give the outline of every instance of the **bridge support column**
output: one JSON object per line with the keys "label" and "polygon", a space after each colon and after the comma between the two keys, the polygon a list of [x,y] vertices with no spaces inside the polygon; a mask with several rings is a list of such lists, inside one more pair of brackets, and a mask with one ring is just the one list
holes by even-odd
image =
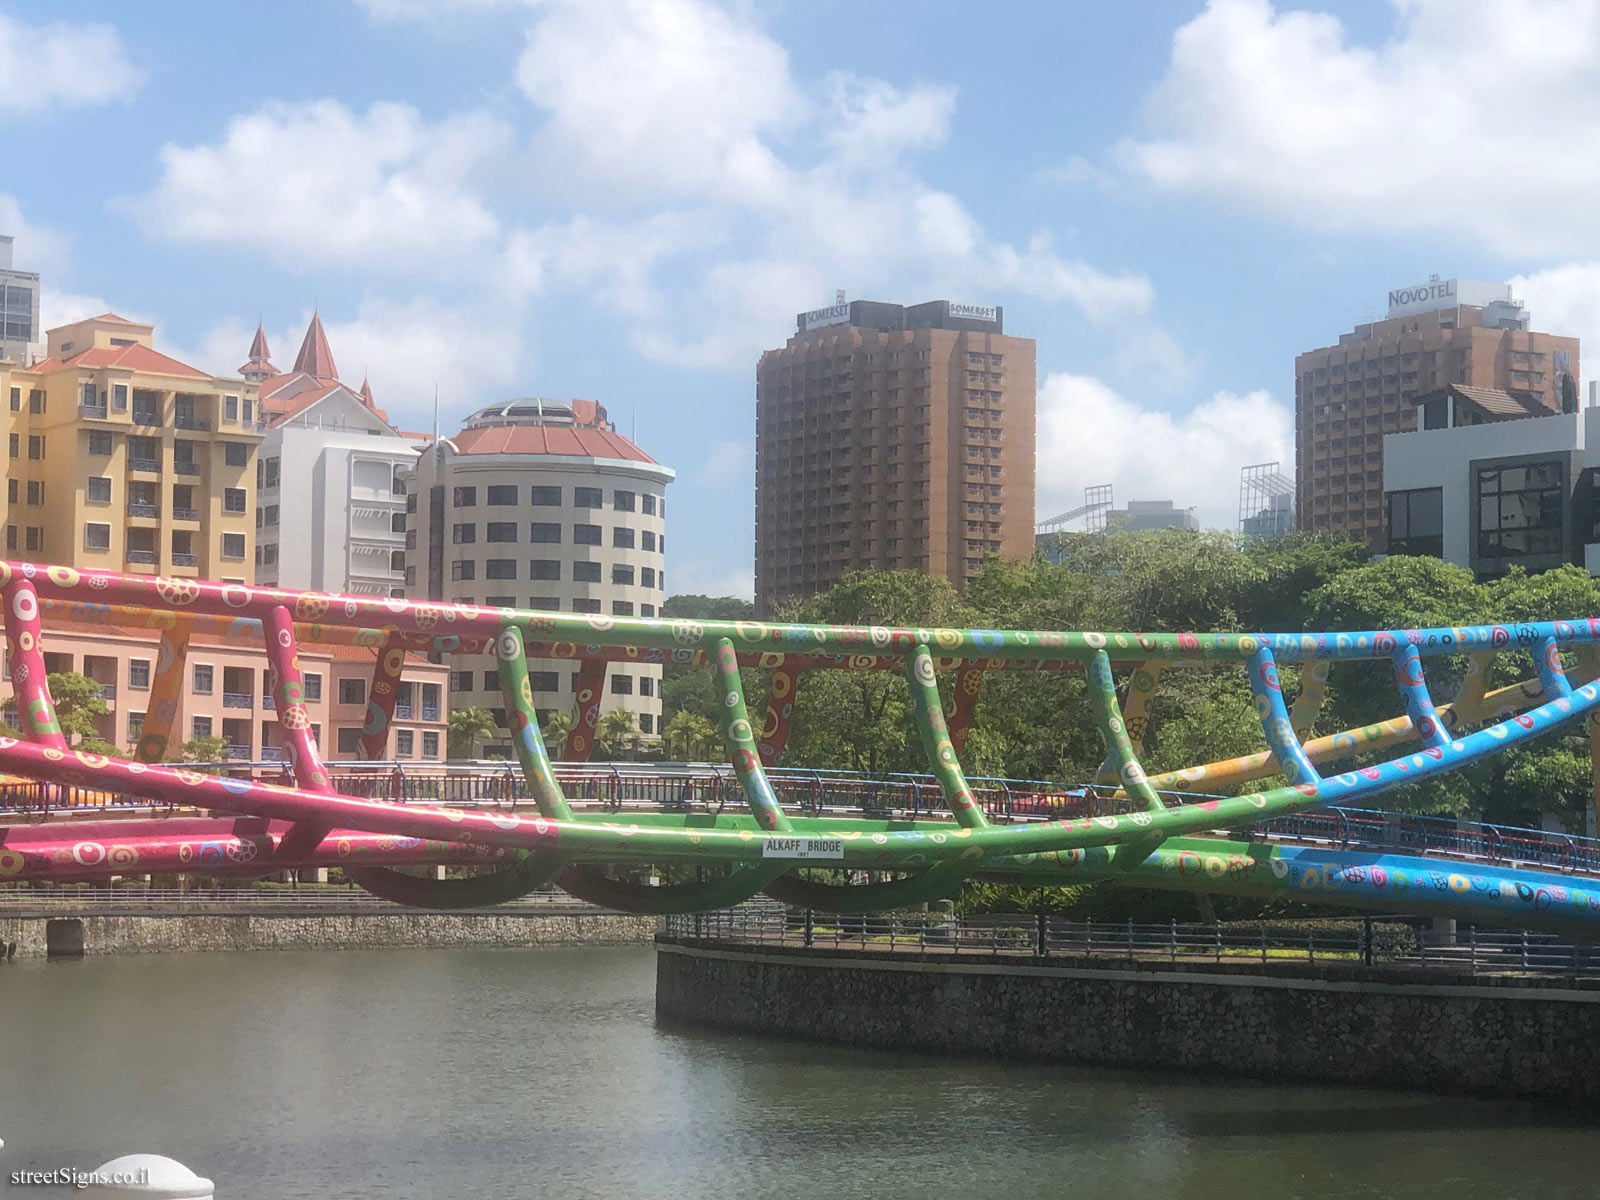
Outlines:
{"label": "bridge support column", "polygon": [[163,760],[172,744],[172,734],[184,688],[188,646],[194,622],[189,614],[177,613],[170,628],[162,631],[155,662],[152,669],[147,710],[135,750],[135,758],[140,762],[155,763]]}
{"label": "bridge support column", "polygon": [[572,726],[567,735],[560,760],[571,762],[587,762],[590,758],[596,733],[608,664],[605,659],[584,659],[580,665],[577,678],[576,706]]}
{"label": "bridge support column", "polygon": [[32,583],[22,578],[14,578],[0,590],[5,604],[5,623],[12,683],[21,730],[27,739],[50,749],[65,750],[68,744],[62,733],[48,688],[47,673],[42,651],[42,634],[37,593]]}
{"label": "bridge support column", "polygon": [[988,823],[973,797],[956,753],[945,719],[931,654],[926,644],[918,646],[906,664],[913,703],[913,714],[931,771],[938,782],[944,803],[963,828],[984,828]]}
{"label": "bridge support column", "polygon": [[370,761],[387,759],[388,739],[405,663],[405,651],[391,635],[379,649],[368,694],[367,719],[362,729],[362,756]]}

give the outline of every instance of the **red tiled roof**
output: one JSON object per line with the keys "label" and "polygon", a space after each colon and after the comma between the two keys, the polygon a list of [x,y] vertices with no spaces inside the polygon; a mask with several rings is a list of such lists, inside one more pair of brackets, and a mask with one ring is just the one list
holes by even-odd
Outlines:
{"label": "red tiled roof", "polygon": [[264,332],[264,326],[258,322],[258,327],[251,345],[248,357],[251,361],[259,360],[265,362],[270,360],[270,354]]}
{"label": "red tiled roof", "polygon": [[296,358],[294,369],[322,380],[337,380],[338,374],[318,312],[314,314]]}
{"label": "red tiled roof", "polygon": [[214,377],[140,343],[128,346],[93,347],[65,359],[47,358],[35,364],[30,370],[47,373],[69,367],[121,367],[151,373],[181,376],[208,380]]}
{"label": "red tiled roof", "polygon": [[497,425],[465,429],[450,439],[461,454],[506,454],[553,455],[615,459],[652,463],[657,462],[622,435],[607,430],[549,425]]}

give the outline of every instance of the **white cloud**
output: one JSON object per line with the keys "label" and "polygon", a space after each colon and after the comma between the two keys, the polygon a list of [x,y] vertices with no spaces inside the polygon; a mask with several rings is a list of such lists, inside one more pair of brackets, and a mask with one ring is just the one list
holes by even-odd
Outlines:
{"label": "white cloud", "polygon": [[517,83],[531,101],[548,111],[547,135],[565,166],[600,183],[699,198],[727,193],[747,198],[770,197],[786,174],[759,136],[799,115],[802,101],[791,80],[786,53],[776,42],[715,5],[692,0],[550,0],[532,26],[517,72]]}
{"label": "white cloud", "polygon": [[14,267],[18,270],[35,271],[45,274],[58,272],[64,268],[68,255],[69,237],[55,230],[30,223],[25,217],[18,201],[12,195],[0,194],[0,234],[14,236]]}
{"label": "white cloud", "polygon": [[118,32],[111,25],[55,23],[31,27],[0,12],[0,113],[34,114],[55,106],[78,107],[131,99],[141,87],[145,73],[130,62]]}
{"label": "white cloud", "polygon": [[1357,44],[1334,14],[1278,10],[1266,0],[1212,0],[1204,12],[1176,31],[1168,71],[1147,99],[1145,135],[1123,140],[1113,157],[1133,175],[1166,188],[1213,194],[1315,229],[1402,232],[1418,230],[1466,231],[1491,250],[1509,254],[1600,253],[1600,227],[1593,219],[1591,198],[1600,188],[1600,160],[1585,151],[1600,115],[1600,4],[1595,0],[1395,0],[1397,32],[1383,43]]}
{"label": "white cloud", "polygon": [[1199,364],[1165,329],[1155,324],[1132,330],[1122,338],[1115,355],[1116,372],[1124,379],[1169,395],[1181,394],[1193,384]]}
{"label": "white cloud", "polygon": [[709,568],[697,561],[674,566],[671,575],[672,584],[669,595],[695,594],[713,596],[730,596],[751,601],[754,597],[754,571],[742,567],[719,572],[715,567]]}
{"label": "white cloud", "polygon": [[712,447],[696,476],[701,482],[747,482],[752,471],[753,454],[751,444],[747,441],[724,440],[717,443]]}
{"label": "white cloud", "polygon": [[137,311],[118,307],[113,303],[94,295],[84,295],[61,291],[41,281],[40,298],[40,329],[47,330],[112,311],[129,320],[146,321],[151,320]]}
{"label": "white cloud", "polygon": [[823,81],[834,113],[825,139],[843,158],[868,164],[897,156],[907,150],[938,146],[946,140],[956,101],[955,87],[918,85],[906,92],[884,81],[836,71]]}
{"label": "white cloud", "polygon": [[1534,328],[1580,338],[1580,361],[1576,366],[1579,379],[1600,377],[1600,373],[1593,366],[1585,373],[1581,356],[1586,352],[1600,357],[1600,260],[1573,263],[1515,277],[1511,281],[1516,296],[1524,300],[1531,315]]}
{"label": "white cloud", "polygon": [[1221,391],[1183,415],[1137,405],[1095,377],[1055,373],[1044,380],[1038,394],[1038,462],[1055,466],[1039,472],[1037,511],[1042,520],[1081,505],[1085,487],[1111,483],[1118,507],[1132,500],[1171,500],[1180,508],[1194,507],[1204,526],[1235,528],[1241,466],[1277,460],[1292,472],[1293,454],[1292,414],[1262,389],[1241,395]]}
{"label": "white cloud", "polygon": [[270,101],[249,114],[232,119],[220,143],[185,147],[169,144],[161,148],[162,178],[152,191],[127,203],[150,230],[173,240],[249,246],[265,252],[288,268],[310,270],[337,264],[400,271],[434,267],[484,245],[499,233],[499,222],[472,188],[468,177],[509,141],[509,129],[486,114],[467,114],[430,124],[410,105],[378,102],[361,114],[332,99],[299,104]]}
{"label": "white cloud", "polygon": [[375,22],[390,22],[449,19],[464,13],[482,12],[521,6],[528,0],[355,0]]}

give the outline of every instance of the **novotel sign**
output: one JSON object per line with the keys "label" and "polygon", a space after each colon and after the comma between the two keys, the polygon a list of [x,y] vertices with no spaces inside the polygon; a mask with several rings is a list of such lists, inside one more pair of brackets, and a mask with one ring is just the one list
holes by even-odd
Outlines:
{"label": "novotel sign", "polygon": [[807,330],[831,325],[848,323],[850,316],[850,304],[844,303],[803,313],[801,317],[802,329]]}
{"label": "novotel sign", "polygon": [[1483,283],[1457,279],[1440,279],[1434,276],[1427,283],[1390,290],[1388,294],[1388,314],[1390,318],[1457,306],[1463,304],[1481,307],[1497,301],[1512,302],[1511,286],[1507,284]]}
{"label": "novotel sign", "polygon": [[948,306],[948,316],[952,319],[964,319],[992,323],[998,321],[998,309],[994,306],[985,306],[951,302]]}

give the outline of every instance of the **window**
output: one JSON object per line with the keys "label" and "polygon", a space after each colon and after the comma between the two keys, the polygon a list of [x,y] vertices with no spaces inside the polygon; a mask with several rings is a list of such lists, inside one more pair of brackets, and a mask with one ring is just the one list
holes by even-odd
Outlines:
{"label": "window", "polygon": [[486,579],[517,579],[517,565],[515,560],[505,559],[491,559],[486,562]]}
{"label": "window", "polygon": [[515,506],[518,501],[518,488],[514,485],[491,485],[486,488],[486,503],[490,506]]}
{"label": "window", "polygon": [[601,610],[601,603],[600,599],[580,598],[573,601],[573,612],[580,613],[598,614]]}
{"label": "window", "polygon": [[613,616],[625,616],[630,617],[634,615],[634,604],[630,601],[619,601],[613,601],[611,607]]}
{"label": "window", "polygon": [[638,682],[639,690],[640,695],[648,697],[653,695],[654,691],[654,680],[648,676],[641,676]]}
{"label": "window", "polygon": [[436,731],[423,731],[422,736],[422,756],[430,759],[438,759],[440,752],[440,734]]}
{"label": "window", "polygon": [[114,384],[112,388],[112,408],[116,411],[126,411],[128,406],[128,386],[124,384]]}
{"label": "window", "polygon": [[641,500],[641,508],[643,513],[649,515],[654,515],[657,510],[656,497],[652,494],[647,493],[642,495]]}
{"label": "window", "polygon": [[43,435],[30,435],[28,441],[29,446],[28,454],[29,460],[43,460],[45,456],[45,439]]}
{"label": "window", "polygon": [[1518,466],[1480,469],[1477,473],[1478,521],[1478,554],[1483,557],[1508,557],[1563,554],[1562,534],[1564,488],[1560,461],[1545,461]]}
{"label": "window", "polygon": [[499,677],[497,671],[483,671],[482,690],[494,692],[500,690]]}
{"label": "window", "polygon": [[230,467],[243,467],[248,464],[249,448],[246,444],[227,442],[224,446],[225,454],[224,458],[225,464]]}
{"label": "window", "polygon": [[451,671],[449,678],[449,686],[452,691],[470,692],[475,689],[474,672],[469,670],[463,671]]}
{"label": "window", "polygon": [[641,603],[639,606],[639,612],[641,617],[652,618],[656,617],[656,609],[654,605],[649,603]]}
{"label": "window", "polygon": [[559,611],[560,603],[558,598],[546,596],[537,596],[530,598],[529,605],[531,609],[543,611]]}
{"label": "window", "polygon": [[601,489],[589,487],[574,487],[574,507],[583,508],[597,509],[603,507],[603,493]]}
{"label": "window", "polygon": [[638,714],[639,727],[641,732],[648,734],[653,732],[654,720],[653,714],[646,712]]}
{"label": "window", "polygon": [[10,399],[10,410],[13,412],[19,412],[21,407],[21,395],[22,389],[19,387],[11,387],[9,395]]}
{"label": "window", "polygon": [[656,573],[654,569],[646,567],[640,569],[640,585],[644,587],[654,587]]}
{"label": "window", "polygon": [[617,564],[612,567],[611,580],[613,584],[633,585],[635,578],[635,570],[633,566]]}
{"label": "window", "polygon": [[475,571],[476,563],[472,560],[454,560],[452,564],[452,581],[469,581],[475,579]]}
{"label": "window", "polygon": [[221,539],[221,555],[224,560],[243,560],[246,555],[246,539],[244,533],[223,533]]}
{"label": "window", "polygon": [[632,528],[616,527],[613,530],[613,537],[612,544],[614,548],[625,548],[632,549],[635,545],[635,532]]}
{"label": "window", "polygon": [[459,508],[476,506],[476,487],[454,487],[453,492],[453,506]]}
{"label": "window", "polygon": [[583,582],[601,582],[601,564],[597,562],[580,562],[572,563],[573,572],[572,577],[574,581]]}
{"label": "window", "polygon": [[634,492],[618,490],[613,492],[613,507],[615,511],[624,511],[631,512],[635,511],[635,503],[636,497]]}
{"label": "window", "polygon": [[[29,396],[29,410],[31,414],[44,414],[46,410],[46,397],[44,391],[37,389],[32,389]],[[92,383],[86,383],[81,386],[82,403],[90,407],[95,407],[97,403],[97,393],[96,386]]]}
{"label": "window", "polygon": [[209,739],[212,735],[212,718],[208,716],[193,716],[191,723],[191,739],[196,740]]}
{"label": "window", "polygon": [[20,435],[14,432],[9,435],[9,458],[16,459],[20,457]]}
{"label": "window", "polygon": [[634,682],[632,676],[622,673],[612,674],[611,681],[611,693],[615,695],[632,695],[634,691]]}
{"label": "window", "polygon": [[20,481],[15,477],[10,477],[7,482],[8,503],[17,504],[19,501],[19,493]]}
{"label": "window", "polygon": [[414,731],[409,729],[401,729],[396,731],[395,750],[397,758],[404,757],[414,757],[414,750],[415,738]]}
{"label": "window", "polygon": [[517,539],[517,522],[488,522],[486,526],[486,541],[492,543],[515,543]]}
{"label": "window", "polygon": [[104,551],[110,549],[110,525],[105,523],[86,523],[84,527],[84,546],[86,550]]}
{"label": "window", "polygon": [[652,531],[645,530],[641,534],[641,548],[646,551],[655,551],[657,547],[656,544],[656,534]]}
{"label": "window", "polygon": [[547,523],[535,522],[530,525],[530,542],[540,544],[559,544],[561,540],[561,526],[557,523]]}
{"label": "window", "polygon": [[129,688],[135,690],[148,690],[150,683],[150,668],[151,664],[149,660],[134,659],[129,662]]}
{"label": "window", "polygon": [[44,481],[30,480],[27,484],[27,504],[41,507],[44,503]]}
{"label": "window", "polygon": [[228,395],[224,397],[223,412],[224,419],[230,421],[236,421],[238,416],[238,397],[234,395]]}
{"label": "window", "polygon": [[366,701],[366,681],[358,677],[346,677],[339,680],[339,700],[340,704],[363,705]]}
{"label": "window", "polygon": [[127,729],[127,735],[129,742],[137,742],[142,735],[143,726],[146,714],[142,712],[130,712],[128,716]]}
{"label": "window", "polygon": [[476,525],[469,523],[458,523],[453,526],[452,533],[452,543],[458,545],[476,543]]}
{"label": "window", "polygon": [[87,446],[89,454],[99,456],[111,455],[113,448],[112,434],[105,431],[90,431],[87,436]]}
{"label": "window", "polygon": [[491,595],[484,598],[484,603],[486,606],[499,608],[515,608],[515,597],[507,595]]}
{"label": "window", "polygon": [[361,752],[361,729],[357,727],[340,727],[337,732],[337,749],[340,754],[356,754]]}
{"label": "window", "polygon": [[322,698],[322,675],[318,673],[308,673],[303,673],[303,681],[304,697],[307,702],[320,702]]}
{"label": "window", "polygon": [[280,460],[277,456],[262,460],[258,465],[258,486],[264,488],[277,488],[280,483]]}
{"label": "window", "polygon": [[559,486],[533,485],[530,491],[530,504],[537,506],[559,507],[562,503],[562,490]]}
{"label": "window", "polygon": [[212,695],[213,687],[214,668],[207,664],[194,664],[192,672],[192,690],[195,694],[204,695]]}
{"label": "window", "polygon": [[253,400],[247,397],[242,400],[241,407],[241,419],[243,423],[247,425],[252,422],[253,414]]}
{"label": "window", "polygon": [[559,690],[560,673],[553,671],[535,671],[529,673],[530,685],[532,690],[536,692],[555,692]]}
{"label": "window", "polygon": [[536,559],[530,561],[530,579],[546,581],[561,579],[561,564],[559,560]]}
{"label": "window", "polygon": [[241,514],[247,512],[247,494],[244,488],[224,488],[224,511],[228,513]]}
{"label": "window", "polygon": [[574,539],[574,544],[581,545],[591,545],[598,546],[602,544],[602,530],[600,526],[589,524],[578,524],[573,527]]}
{"label": "window", "polygon": [[25,529],[25,541],[26,549],[30,552],[43,552],[43,527],[28,526]]}
{"label": "window", "polygon": [[1442,557],[1442,488],[1390,492],[1387,497],[1389,505],[1388,553],[1400,555],[1422,555]]}

